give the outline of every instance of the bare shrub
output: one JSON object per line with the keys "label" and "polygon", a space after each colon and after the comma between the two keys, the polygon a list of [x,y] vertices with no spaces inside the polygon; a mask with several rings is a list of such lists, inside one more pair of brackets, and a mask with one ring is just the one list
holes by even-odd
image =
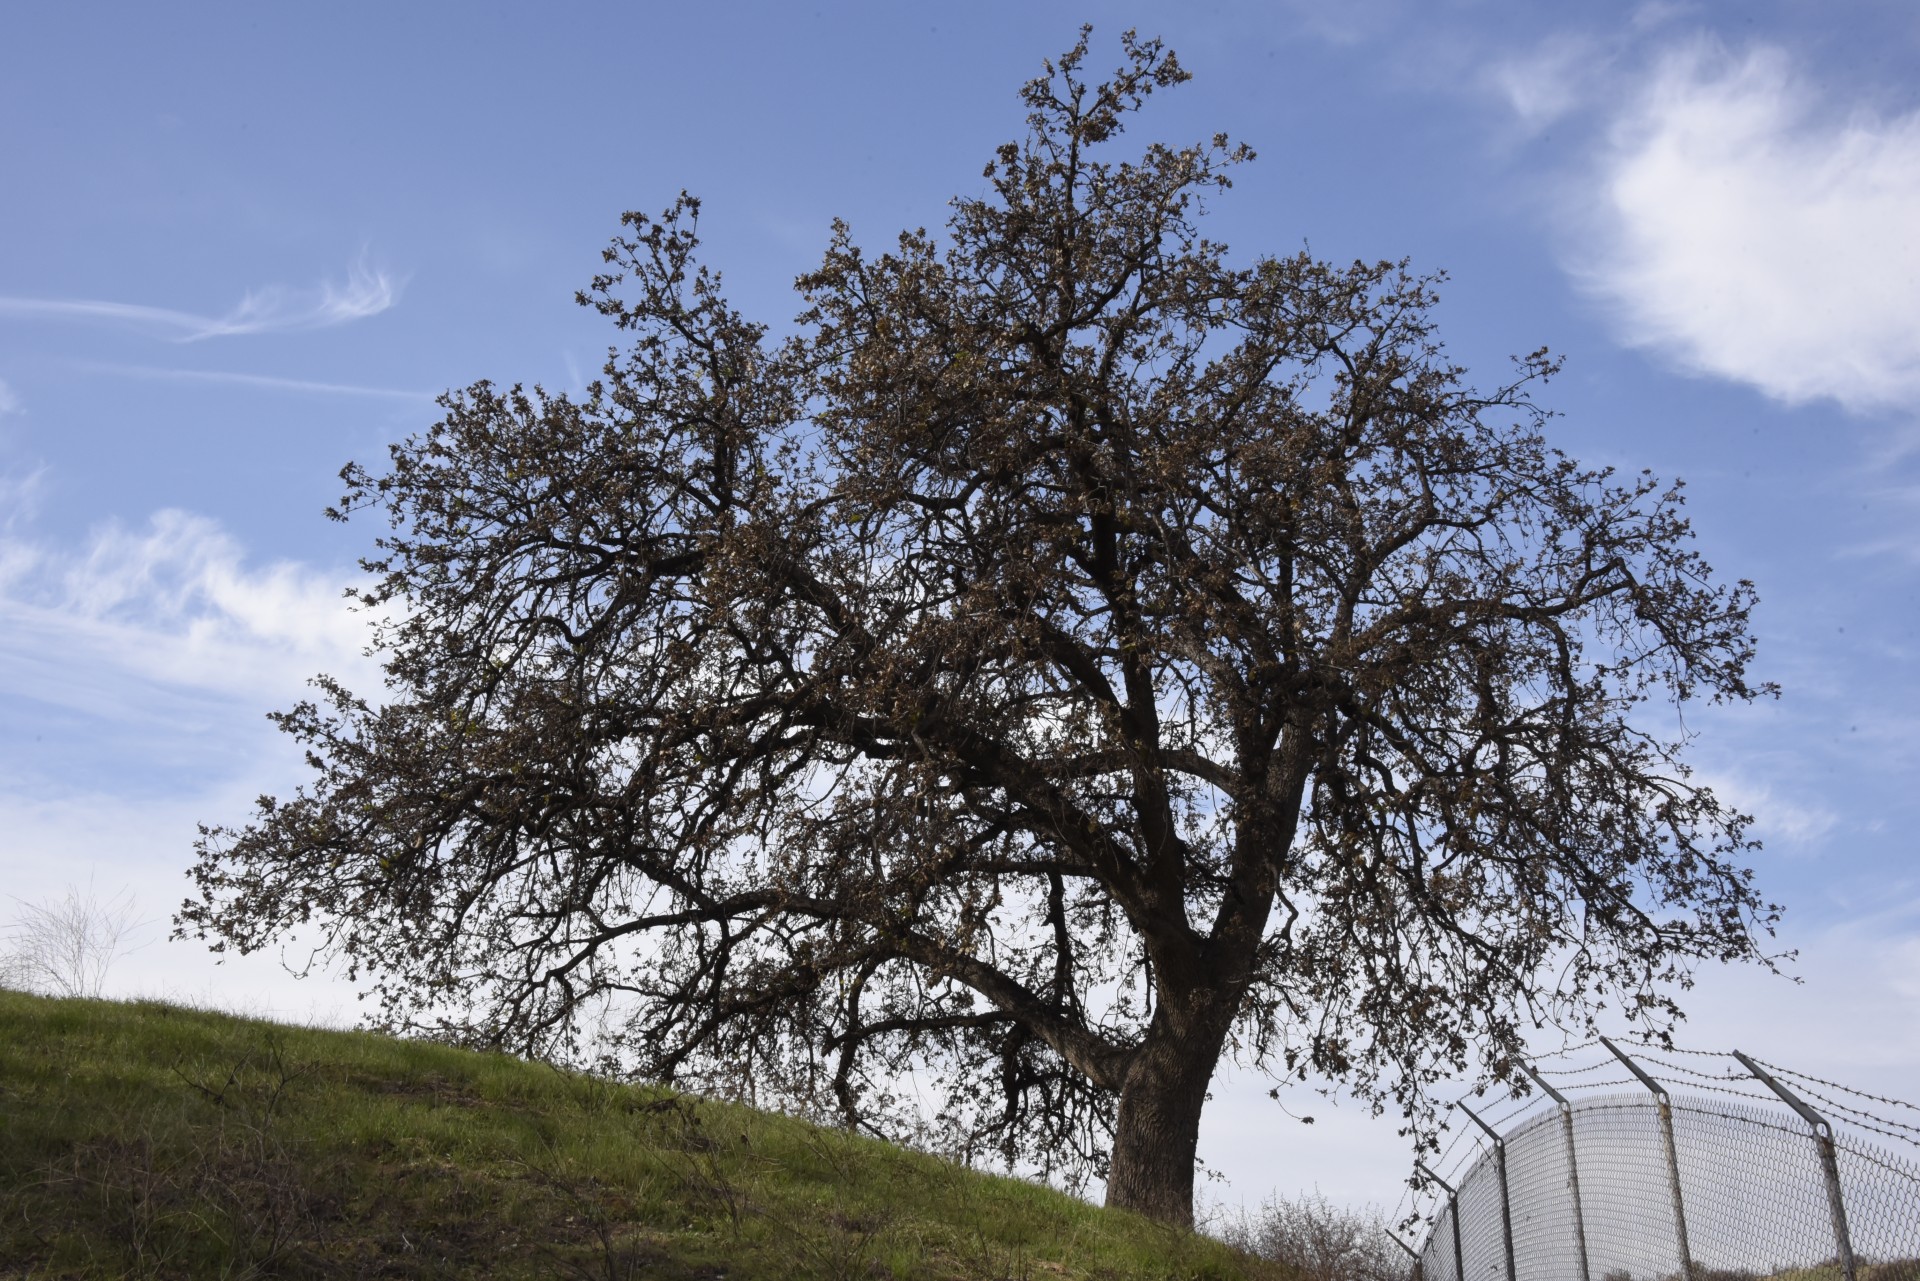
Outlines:
{"label": "bare shrub", "polygon": [[1405,1281],[1411,1269],[1406,1255],[1389,1239],[1384,1218],[1377,1210],[1356,1211],[1334,1204],[1319,1191],[1294,1201],[1270,1199],[1257,1210],[1220,1223],[1220,1237],[1234,1248],[1294,1270],[1310,1281]]}
{"label": "bare shrub", "polygon": [[0,952],[0,986],[55,996],[99,998],[112,963],[122,954],[127,936],[138,926],[132,896],[126,889],[103,901],[90,884],[85,890],[69,885],[63,897],[32,903],[16,899],[18,913],[6,930]]}

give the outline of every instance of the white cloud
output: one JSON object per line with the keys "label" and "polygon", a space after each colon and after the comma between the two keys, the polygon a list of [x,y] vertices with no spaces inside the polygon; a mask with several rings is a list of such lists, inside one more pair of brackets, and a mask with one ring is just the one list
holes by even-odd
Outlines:
{"label": "white cloud", "polygon": [[1586,103],[1611,58],[1593,39],[1574,33],[1560,33],[1526,51],[1493,62],[1485,74],[1488,85],[1506,102],[1529,134],[1549,127]]}
{"label": "white cloud", "polygon": [[0,418],[21,412],[22,406],[16,394],[4,381],[0,379]]}
{"label": "white cloud", "polygon": [[1814,850],[1839,825],[1840,815],[1816,802],[1797,800],[1771,785],[1731,773],[1703,773],[1698,781],[1707,784],[1722,802],[1755,817],[1755,832],[1769,848],[1778,847],[1793,853]]}
{"label": "white cloud", "polygon": [[[432,402],[432,393],[350,384],[213,370],[171,369],[146,366],[84,362],[81,367],[99,372],[127,377],[173,381],[199,382],[302,393],[395,399],[419,402]],[[576,375],[576,386],[584,386]]]}
{"label": "white cloud", "polygon": [[241,548],[213,522],[187,512],[159,511],[142,532],[107,526],[79,553],[56,550],[20,538],[0,536],[0,692],[101,715],[122,714],[185,696],[252,705],[251,715],[284,701],[318,670],[338,674],[370,692],[379,685],[372,661],[363,657],[368,619],[350,610],[341,595],[352,575],[286,562],[255,569],[246,565]]}
{"label": "white cloud", "polygon": [[1920,958],[1920,902],[1895,897],[1867,911],[1813,930],[1783,929],[1780,942],[1800,955],[1782,967],[1797,984],[1752,967],[1708,967],[1699,972],[1696,989],[1681,1001],[1691,1015],[1676,1038],[1679,1043],[1709,1049],[1739,1048],[1807,1072],[1918,1103],[1915,1071],[1920,1065],[1920,986],[1913,963]]}
{"label": "white cloud", "polygon": [[[0,536],[31,521],[38,514],[41,485],[46,469],[42,468],[26,473],[0,472]],[[0,583],[5,583],[9,573],[9,548],[4,540],[0,540]]]}
{"label": "white cloud", "polygon": [[1374,38],[1403,22],[1406,6],[1403,0],[1283,0],[1282,7],[1291,18],[1312,35],[1331,44],[1343,46],[1357,44]]}
{"label": "white cloud", "polygon": [[176,342],[194,342],[209,338],[281,330],[331,327],[379,314],[397,304],[401,281],[357,262],[343,283],[324,282],[312,289],[298,290],[276,285],[247,293],[237,305],[221,316],[211,317],[160,307],[113,301],[0,297],[0,316],[97,321],[134,327]]}
{"label": "white cloud", "polygon": [[1920,112],[1885,118],[1862,108],[1842,117],[1796,73],[1784,52],[1761,47],[1740,58],[1711,43],[1699,42],[1663,57],[1613,125],[1607,154],[1585,196],[1592,207],[1580,212],[1594,243],[1574,268],[1590,290],[1613,306],[1625,340],[1656,351],[1686,370],[1744,382],[1790,404],[1828,397],[1858,411],[1909,404],[1920,391],[1920,195]]}
{"label": "white cloud", "polygon": [[[0,738],[0,858],[6,893],[36,902],[90,881],[106,894],[130,890],[147,921],[140,951],[117,964],[108,981],[109,996],[153,995],[280,1017],[339,1023],[356,1008],[350,984],[328,975],[297,983],[280,965],[304,966],[309,956],[297,946],[223,964],[197,942],[166,942],[169,917],[186,894],[197,824],[241,822],[262,793],[285,794],[307,776],[296,746],[265,721],[264,712],[298,700],[314,673],[331,672],[365,695],[380,694],[378,668],[364,656],[367,617],[349,609],[340,592],[360,575],[295,563],[250,564],[243,548],[214,521],[182,511],[161,511],[139,530],[109,525],[79,547],[63,547],[0,530],[0,700],[10,732]],[[0,927],[10,912],[0,897]]]}

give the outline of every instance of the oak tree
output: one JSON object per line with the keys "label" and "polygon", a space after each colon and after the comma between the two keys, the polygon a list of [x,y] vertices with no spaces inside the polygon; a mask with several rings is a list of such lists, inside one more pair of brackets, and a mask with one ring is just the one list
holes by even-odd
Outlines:
{"label": "oak tree", "polygon": [[1226,140],[1113,154],[1139,107],[1186,76],[1170,51],[1130,35],[1111,79],[1085,77],[1086,36],[1023,90],[1029,130],[992,157],[981,196],[954,200],[943,235],[917,230],[870,254],[839,224],[784,337],[734,310],[697,254],[697,201],[626,220],[585,300],[625,332],[599,380],[576,397],[478,382],[377,471],[348,466],[339,518],[371,508],[390,522],[369,561],[387,687],[371,700],[330,681],[276,721],[307,748],[312,780],[238,828],[206,828],[180,929],[247,951],[304,928],[375,985],[389,1025],[541,1054],[605,1054],[636,1073],[825,1112],[883,1134],[921,1120],[963,1151],[1105,1177],[1109,1203],[1188,1223],[1199,1119],[1222,1056],[1422,1112],[1425,1086],[1463,1068],[1502,1076],[1531,1026],[1587,1022],[1608,1001],[1659,1027],[1698,962],[1760,958],[1775,912],[1751,887],[1747,820],[1690,777],[1676,704],[1749,699],[1751,585],[1719,583],[1694,549],[1676,486],[1584,468],[1548,446],[1534,390],[1556,367],[1543,351],[1478,391],[1435,339],[1435,281],[1395,263],[1336,265],[1302,254],[1241,260],[1201,234],[1202,203],[1251,152]]}

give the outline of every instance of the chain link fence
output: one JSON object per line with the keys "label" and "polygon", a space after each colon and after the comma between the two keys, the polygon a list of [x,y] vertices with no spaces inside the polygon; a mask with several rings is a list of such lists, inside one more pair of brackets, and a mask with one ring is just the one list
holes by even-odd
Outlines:
{"label": "chain link fence", "polygon": [[[1461,1164],[1449,1181],[1421,1166],[1427,1184],[1439,1195],[1425,1243],[1415,1254],[1416,1278],[1431,1281],[1920,1281],[1920,1164],[1856,1130],[1920,1147],[1920,1108],[1913,1123],[1837,1102],[1807,1085],[1845,1088],[1780,1070],[1829,1106],[1851,1113],[1838,1129],[1772,1076],[1736,1052],[1751,1074],[1718,1077],[1676,1066],[1719,1096],[1670,1093],[1609,1044],[1646,1087],[1635,1093],[1608,1093],[1568,1100],[1540,1077],[1553,1106],[1520,1119]],[[1757,1080],[1778,1095],[1777,1103],[1743,1092]],[[1910,1109],[1895,1099],[1873,1102]]]}

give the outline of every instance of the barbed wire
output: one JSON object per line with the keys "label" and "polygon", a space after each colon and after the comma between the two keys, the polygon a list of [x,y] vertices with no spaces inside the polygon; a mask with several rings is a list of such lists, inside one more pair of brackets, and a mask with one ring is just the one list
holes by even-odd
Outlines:
{"label": "barbed wire", "polygon": [[[1448,1164],[1452,1154],[1462,1141],[1477,1134],[1477,1130],[1466,1121],[1437,1156],[1428,1164],[1428,1168],[1447,1176],[1453,1174],[1453,1167]],[[1425,1196],[1439,1199],[1445,1195],[1431,1186],[1416,1190],[1409,1182],[1396,1205],[1395,1216],[1399,1215],[1399,1205],[1407,1202],[1412,1198]],[[1420,1213],[1416,1208],[1412,1212]]]}
{"label": "barbed wire", "polygon": [[1582,1082],[1569,1088],[1584,1090],[1593,1090],[1626,1086],[1637,1086],[1641,1084],[1636,1078],[1625,1078],[1594,1082]]}
{"label": "barbed wire", "polygon": [[1579,1068],[1556,1069],[1536,1068],[1542,1076],[1567,1077],[1580,1075],[1601,1070],[1611,1066],[1611,1060],[1604,1060],[1588,1066]]}
{"label": "barbed wire", "polygon": [[1816,1089],[1803,1085],[1803,1091],[1810,1097],[1819,1101],[1832,1109],[1870,1120],[1920,1136],[1920,1126],[1880,1116],[1832,1098]]}
{"label": "barbed wire", "polygon": [[1403,1215],[1402,1208],[1406,1205],[1411,1191],[1403,1186],[1401,1196],[1396,1202],[1387,1220],[1388,1227],[1397,1233],[1402,1230],[1401,1226],[1407,1216]]}
{"label": "barbed wire", "polygon": [[1889,1130],[1868,1121],[1848,1120],[1844,1124],[1857,1128],[1867,1130],[1876,1134],[1903,1142],[1920,1149],[1920,1137]]}
{"label": "barbed wire", "polygon": [[[1734,1088],[1740,1083],[1756,1081],[1745,1068],[1712,1074],[1661,1058],[1662,1054],[1687,1055],[1699,1058],[1732,1060],[1730,1052],[1701,1050],[1672,1046],[1652,1047],[1640,1042],[1631,1042],[1643,1061],[1684,1079],[1685,1088],[1707,1090],[1766,1104],[1778,1103],[1777,1097],[1756,1083],[1747,1089]],[[1920,1112],[1920,1106],[1907,1101],[1875,1094],[1756,1058],[1755,1062],[1780,1075],[1803,1083],[1808,1094],[1846,1114],[1920,1136],[1920,1126],[1853,1107],[1820,1093],[1815,1087],[1822,1087],[1880,1104]],[[1542,1076],[1564,1079],[1596,1073],[1611,1065],[1610,1059],[1579,1067],[1550,1069],[1538,1066],[1534,1070]],[[1541,1099],[1537,1096],[1516,1097],[1512,1108],[1488,1120],[1496,1129],[1533,1108]],[[1585,1091],[1639,1085],[1634,1078],[1616,1078],[1598,1081],[1573,1081],[1558,1088]],[[1541,1056],[1548,1059],[1560,1058],[1600,1043],[1596,1040]],[[1458,1141],[1458,1137],[1448,1147],[1449,1153]]]}
{"label": "barbed wire", "polygon": [[1445,1154],[1432,1168],[1445,1173],[1449,1180],[1457,1184],[1459,1180],[1455,1176],[1459,1170],[1485,1154],[1487,1140],[1470,1122],[1446,1151],[1450,1154],[1462,1138],[1474,1140],[1471,1149],[1457,1157],[1450,1166],[1445,1164]]}
{"label": "barbed wire", "polygon": [[1732,1113],[1720,1108],[1691,1106],[1683,1102],[1675,1104],[1677,1110],[1703,1116],[1726,1120],[1735,1120],[1750,1127],[1775,1132],[1805,1141],[1810,1135],[1807,1129],[1776,1122],[1765,1118]]}
{"label": "barbed wire", "polygon": [[1543,1093],[1515,1100],[1512,1108],[1499,1117],[1489,1119],[1489,1124],[1498,1129],[1506,1125],[1517,1117],[1531,1110],[1542,1102],[1551,1102]]}
{"label": "barbed wire", "polygon": [[1836,1082],[1830,1081],[1776,1065],[1756,1057],[1754,1061],[1776,1073],[1864,1098],[1874,1102],[1920,1112],[1920,1106],[1908,1101],[1876,1095]]}
{"label": "barbed wire", "polygon": [[1644,1060],[1666,1071],[1693,1079],[1683,1083],[1689,1089],[1701,1089],[1728,1094],[1764,1103],[1778,1103],[1777,1096],[1752,1086],[1745,1090],[1732,1088],[1734,1083],[1751,1082],[1755,1079],[1746,1073],[1717,1075],[1701,1072],[1661,1060],[1650,1054],[1642,1054]]}
{"label": "barbed wire", "polygon": [[[1399,1222],[1401,1217],[1400,1207],[1405,1204],[1409,1214],[1430,1225],[1433,1220],[1414,1203],[1419,1197],[1431,1198],[1437,1203],[1443,1199],[1445,1194],[1432,1184],[1424,1188],[1415,1188],[1410,1181],[1404,1188],[1395,1208],[1393,1222]],[[1458,1131],[1429,1166],[1450,1176],[1455,1172],[1448,1164],[1449,1159],[1462,1140],[1468,1138],[1473,1132],[1469,1122]]]}
{"label": "barbed wire", "polygon": [[1687,1083],[1685,1089],[1709,1091],[1714,1093],[1728,1095],[1745,1100],[1766,1105],[1779,1105],[1780,1100],[1775,1096],[1755,1091],[1737,1089],[1727,1085],[1718,1085],[1704,1081]]}
{"label": "barbed wire", "polygon": [[1545,1059],[1567,1057],[1600,1044],[1599,1038],[1593,1038],[1575,1045],[1564,1047],[1560,1049],[1542,1053],[1538,1058]]}
{"label": "barbed wire", "polygon": [[[1477,1157],[1484,1155],[1485,1138],[1469,1119],[1462,1118],[1462,1123],[1438,1155],[1429,1163],[1429,1167],[1452,1181],[1457,1170],[1467,1163],[1468,1156]],[[1432,1220],[1413,1203],[1420,1198],[1431,1198],[1437,1202],[1443,1200],[1445,1194],[1434,1185],[1417,1191],[1410,1183],[1404,1185],[1389,1221],[1396,1224],[1403,1218],[1402,1209],[1428,1223]],[[1498,1118],[1488,1117],[1488,1124],[1499,1130],[1515,1117],[1535,1106],[1545,1098],[1544,1094],[1513,1099],[1515,1106]],[[1455,1160],[1453,1155],[1463,1140],[1474,1140],[1474,1149]]]}
{"label": "barbed wire", "polygon": [[1753,1079],[1750,1074],[1744,1071],[1715,1074],[1703,1072],[1661,1059],[1650,1053],[1642,1052],[1641,1058],[1670,1072],[1700,1079],[1715,1080]]}
{"label": "barbed wire", "polygon": [[1452,1151],[1458,1147],[1461,1142],[1469,1137],[1472,1132],[1470,1125],[1463,1125],[1454,1135],[1436,1159],[1431,1168],[1445,1168]]}
{"label": "barbed wire", "polygon": [[[1402,1193],[1388,1222],[1396,1228],[1403,1222],[1410,1219],[1430,1228],[1435,1216],[1420,1209],[1414,1202],[1417,1194],[1411,1186],[1403,1185]],[[1435,1209],[1440,1204],[1436,1198]]]}
{"label": "barbed wire", "polygon": [[[1911,1126],[1862,1111],[1827,1097],[1817,1091],[1803,1086],[1809,1095],[1833,1110],[1849,1114],[1842,1123],[1864,1129],[1920,1147],[1920,1127]],[[1882,1126],[1897,1126],[1902,1133]]]}
{"label": "barbed wire", "polygon": [[1682,1054],[1698,1057],[1720,1058],[1724,1059],[1733,1057],[1728,1051],[1717,1051],[1701,1050],[1669,1045],[1658,1045],[1629,1039],[1627,1043],[1642,1050],[1656,1050],[1662,1053]]}

